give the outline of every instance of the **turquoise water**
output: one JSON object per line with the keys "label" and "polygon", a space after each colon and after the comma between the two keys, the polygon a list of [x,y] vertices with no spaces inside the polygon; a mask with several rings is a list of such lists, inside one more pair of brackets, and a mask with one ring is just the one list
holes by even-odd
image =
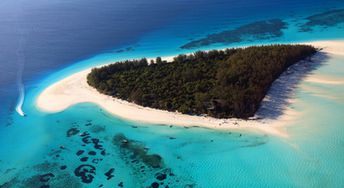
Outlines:
{"label": "turquoise water", "polygon": [[[159,182],[160,187],[234,187],[344,187],[344,180],[342,173],[344,169],[344,132],[342,128],[344,108],[344,83],[334,85],[302,81],[291,98],[296,101],[289,105],[300,114],[293,123],[284,128],[291,137],[281,138],[261,133],[252,133],[233,131],[219,131],[194,127],[187,128],[170,125],[152,125],[127,121],[109,114],[93,104],[78,104],[60,113],[50,114],[38,111],[34,104],[37,96],[44,88],[68,75],[88,67],[123,59],[172,55],[190,52],[197,49],[182,49],[179,47],[192,40],[203,38],[210,34],[232,29],[259,20],[279,18],[287,22],[288,27],[283,30],[283,35],[277,38],[246,40],[229,44],[218,43],[197,48],[206,49],[273,43],[298,42],[327,39],[342,39],[344,31],[343,21],[339,15],[335,25],[327,26],[314,26],[311,31],[301,32],[300,27],[308,16],[344,6],[340,1],[317,1],[313,4],[308,1],[303,3],[270,1],[265,5],[255,1],[252,5],[236,3],[233,7],[221,6],[221,2],[210,4],[204,1],[197,4],[197,9],[181,15],[177,14],[164,25],[148,31],[137,39],[119,47],[94,55],[81,61],[77,61],[63,69],[56,70],[47,76],[37,79],[31,79],[26,82],[26,92],[23,110],[28,116],[22,117],[8,108],[8,116],[1,116],[7,121],[0,128],[0,187],[40,187],[46,185],[53,187],[147,187]],[[318,76],[343,81],[344,63],[344,56],[330,55],[312,73],[314,77]],[[256,10],[259,6],[263,11],[255,11],[257,16],[240,13],[243,9]],[[227,9],[237,13],[238,17],[230,17]],[[117,51],[132,46],[134,50]],[[283,8],[280,3],[286,3]],[[222,11],[215,11],[220,7]],[[289,11],[280,11],[284,8]]]}

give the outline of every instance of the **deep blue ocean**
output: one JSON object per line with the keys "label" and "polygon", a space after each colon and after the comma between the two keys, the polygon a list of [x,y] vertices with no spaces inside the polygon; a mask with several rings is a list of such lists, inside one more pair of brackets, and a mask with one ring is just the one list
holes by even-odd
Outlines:
{"label": "deep blue ocean", "polygon": [[[0,183],[0,188],[11,187],[157,187],[156,183],[161,187],[344,187],[344,148],[344,132],[340,127],[343,123],[342,112],[344,113],[343,85],[337,86],[302,83],[295,97],[298,102],[294,107],[309,117],[296,122],[288,130],[293,137],[287,141],[267,135],[235,132],[220,132],[206,129],[144,125],[111,116],[93,104],[80,104],[60,113],[48,114],[35,109],[34,101],[39,92],[55,81],[84,68],[118,60],[146,57],[166,56],[216,48],[275,43],[344,39],[344,0],[249,0],[245,1],[223,0],[149,0],[143,1],[97,0],[1,0],[0,5]],[[343,56],[330,56],[324,66],[313,73],[344,79]],[[153,155],[161,156],[164,164],[162,168],[149,167],[145,161]],[[131,148],[121,148],[117,141],[122,135],[133,144]],[[14,110],[24,98],[23,109],[27,116],[22,117]],[[236,41],[223,41],[219,35],[224,32],[230,33],[226,37],[241,38]],[[78,135],[86,131],[93,144],[87,144]],[[81,172],[92,175],[92,182],[83,182]],[[143,155],[131,156],[132,149],[145,151]],[[193,45],[196,41],[202,41],[208,45]],[[105,150],[97,150],[96,143],[100,143]],[[271,20],[283,22],[284,26],[280,27]],[[319,99],[314,93],[328,97]],[[109,170],[114,177],[106,176]],[[182,47],[189,43],[189,48]],[[209,35],[216,36],[210,40]],[[271,24],[269,28],[263,24]],[[69,136],[74,131],[78,133]]]}

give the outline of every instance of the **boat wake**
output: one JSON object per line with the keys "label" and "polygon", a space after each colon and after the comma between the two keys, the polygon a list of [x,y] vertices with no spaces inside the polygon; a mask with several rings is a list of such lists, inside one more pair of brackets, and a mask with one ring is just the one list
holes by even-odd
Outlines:
{"label": "boat wake", "polygon": [[22,108],[24,101],[25,97],[25,93],[24,84],[22,82],[22,74],[17,74],[19,75],[18,78],[20,75],[20,79],[19,77],[17,81],[18,90],[19,94],[17,104],[15,109],[17,113],[21,116],[25,116],[25,114],[22,109]]}
{"label": "boat wake", "polygon": [[17,52],[17,56],[18,60],[17,61],[19,69],[18,68],[17,76],[17,80],[18,96],[17,103],[15,109],[17,113],[21,116],[25,116],[25,114],[22,109],[25,97],[25,88],[23,82],[23,72],[25,63],[25,59],[24,54],[22,51],[23,41],[24,43],[24,37],[22,31],[18,25],[17,29],[20,35],[21,35],[18,46]]}

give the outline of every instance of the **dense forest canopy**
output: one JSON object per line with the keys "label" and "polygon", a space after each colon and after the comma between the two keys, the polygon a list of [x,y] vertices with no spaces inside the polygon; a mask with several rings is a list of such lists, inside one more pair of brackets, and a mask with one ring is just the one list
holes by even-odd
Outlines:
{"label": "dense forest canopy", "polygon": [[99,92],[132,102],[143,106],[172,111],[176,111],[187,114],[201,115],[206,114],[213,117],[222,118],[234,117],[243,118],[247,118],[253,116],[272,83],[285,70],[291,65],[316,53],[316,48],[306,45],[272,45],[270,46],[258,46],[239,49],[214,50],[207,52],[199,51],[189,55],[179,55],[171,62],[162,61],[160,57],[153,61],[149,62],[145,59],[119,62],[99,68],[94,68],[87,78],[88,84],[96,88]]}

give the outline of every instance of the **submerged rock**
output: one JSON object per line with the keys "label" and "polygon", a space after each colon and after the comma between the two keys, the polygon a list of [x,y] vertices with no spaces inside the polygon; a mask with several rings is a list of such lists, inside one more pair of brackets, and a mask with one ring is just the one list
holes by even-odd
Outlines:
{"label": "submerged rock", "polygon": [[152,154],[154,155],[146,155],[142,156],[143,161],[145,164],[154,168],[159,168],[163,166],[163,164],[161,156],[156,154]]}
{"label": "submerged rock", "polygon": [[90,139],[92,137],[90,136],[86,136],[82,138],[83,143],[88,144],[92,142],[88,139]]}
{"label": "submerged rock", "polygon": [[319,26],[324,28],[338,25],[339,24],[344,23],[344,9],[335,9],[337,10],[332,10],[325,12],[317,14],[315,14],[306,18],[307,22],[300,27],[300,31],[304,32],[308,32],[313,30],[313,27]]}
{"label": "submerged rock", "polygon": [[112,168],[105,173],[104,174],[107,178],[107,180],[109,180],[113,177],[114,177],[113,173],[115,169],[113,168]]}
{"label": "submerged rock", "polygon": [[123,187],[123,185],[124,187],[123,182],[121,182],[117,185],[120,187]]}
{"label": "submerged rock", "polygon": [[85,162],[88,160],[88,157],[84,157],[80,158],[80,161]]}
{"label": "submerged rock", "polygon": [[79,133],[80,131],[80,130],[76,128],[72,128],[68,130],[66,134],[68,138],[69,137],[73,136]]}
{"label": "submerged rock", "polygon": [[158,188],[159,187],[159,183],[155,182],[154,181],[151,185],[152,188]]}
{"label": "submerged rock", "polygon": [[117,134],[113,139],[112,143],[118,146],[123,150],[129,153],[131,153],[131,162],[134,162],[135,164],[140,161],[144,163],[148,166],[154,168],[159,168],[163,166],[163,161],[161,157],[157,154],[148,154],[148,150],[145,146],[138,142],[127,138],[122,134]]}
{"label": "submerged rock", "polygon": [[85,164],[86,165],[81,165],[74,170],[74,172],[75,176],[80,177],[82,182],[87,184],[92,182],[96,173],[96,168],[94,166]]}
{"label": "submerged rock", "polygon": [[80,150],[75,154],[78,156],[82,155],[84,152],[84,150]]}
{"label": "submerged rock", "polygon": [[194,40],[180,47],[183,49],[189,49],[201,47],[210,45],[218,43],[224,43],[228,44],[241,42],[254,39],[262,40],[263,39],[269,39],[274,38],[281,37],[283,34],[282,30],[287,27],[287,23],[279,19],[274,19],[268,20],[259,21],[244,25],[232,30],[227,30],[217,33],[211,34],[203,38],[198,40]]}
{"label": "submerged rock", "polygon": [[46,173],[48,174],[44,174],[40,176],[40,181],[42,182],[46,182],[50,181],[51,177],[52,178],[56,176],[52,173]]}
{"label": "submerged rock", "polygon": [[89,136],[89,133],[87,131],[80,134],[81,137],[88,136]]}
{"label": "submerged rock", "polygon": [[161,181],[166,179],[167,175],[163,173],[157,173],[156,175],[156,179]]}
{"label": "submerged rock", "polygon": [[105,156],[106,154],[105,150],[102,150],[101,153],[101,155]]}

